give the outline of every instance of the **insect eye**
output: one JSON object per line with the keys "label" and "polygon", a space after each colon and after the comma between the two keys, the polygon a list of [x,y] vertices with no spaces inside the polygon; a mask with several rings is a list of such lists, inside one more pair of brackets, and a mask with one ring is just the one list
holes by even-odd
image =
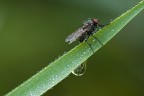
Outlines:
{"label": "insect eye", "polygon": [[91,20],[96,24],[100,23],[99,22],[99,21],[100,20],[96,19]]}

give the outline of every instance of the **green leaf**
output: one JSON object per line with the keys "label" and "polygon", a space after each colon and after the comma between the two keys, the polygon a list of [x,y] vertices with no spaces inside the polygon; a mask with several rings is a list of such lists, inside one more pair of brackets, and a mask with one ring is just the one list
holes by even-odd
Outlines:
{"label": "green leaf", "polygon": [[[91,56],[93,53],[89,46],[84,42],[82,43],[71,50],[67,53],[62,56],[53,62],[48,66],[43,69],[35,75],[13,90],[9,93],[8,92],[7,96],[37,96],[41,95],[64,79],[65,78],[77,67]],[[93,35],[95,36],[104,44],[105,44],[121,30],[127,23],[135,17],[138,13],[144,9],[144,3],[142,0],[139,4],[134,7],[117,18],[107,26],[102,29],[95,34]],[[91,45],[92,43],[92,47],[95,52],[100,48],[102,47],[100,43],[91,37],[91,38],[88,40]]]}

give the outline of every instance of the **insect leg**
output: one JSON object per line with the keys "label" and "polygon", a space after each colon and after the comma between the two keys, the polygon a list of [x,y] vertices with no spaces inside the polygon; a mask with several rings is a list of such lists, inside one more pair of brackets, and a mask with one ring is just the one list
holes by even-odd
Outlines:
{"label": "insect leg", "polygon": [[99,27],[103,28],[104,27],[107,25],[99,25]]}
{"label": "insect leg", "polygon": [[98,26],[103,28],[104,27],[110,24],[113,20],[111,18],[110,22],[104,25],[98,24]]}
{"label": "insect leg", "polygon": [[84,34],[79,38],[79,41],[80,43],[84,41],[88,44],[91,49],[93,52],[94,54],[94,49],[93,51],[91,44],[88,43],[88,41],[87,41],[90,35]]}
{"label": "insect leg", "polygon": [[103,48],[103,44],[97,37],[93,36],[93,34],[90,35],[97,40],[102,46]]}
{"label": "insect leg", "polygon": [[87,43],[93,52],[94,54],[94,51],[91,45],[92,44],[89,44],[87,40],[85,42]]}

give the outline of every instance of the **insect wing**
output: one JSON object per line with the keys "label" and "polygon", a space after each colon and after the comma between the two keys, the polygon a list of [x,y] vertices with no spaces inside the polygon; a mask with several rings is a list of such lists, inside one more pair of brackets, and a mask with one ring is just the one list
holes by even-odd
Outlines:
{"label": "insect wing", "polygon": [[65,39],[65,42],[69,42],[69,44],[70,44],[78,39],[78,38],[86,31],[82,29],[84,28],[80,27],[77,31],[74,32]]}
{"label": "insect wing", "polygon": [[85,61],[75,69],[72,71],[73,74],[77,76],[81,76],[85,73],[86,69],[86,66],[87,60]]}

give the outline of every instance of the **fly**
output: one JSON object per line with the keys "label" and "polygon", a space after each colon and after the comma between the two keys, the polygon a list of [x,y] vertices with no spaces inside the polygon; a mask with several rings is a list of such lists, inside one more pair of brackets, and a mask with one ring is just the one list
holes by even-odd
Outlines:
{"label": "fly", "polygon": [[93,52],[94,52],[91,46],[87,41],[90,36],[94,37],[96,40],[100,42],[101,45],[103,46],[102,42],[99,41],[100,40],[92,35],[95,33],[96,33],[100,26],[101,28],[105,26],[106,25],[101,25],[99,22],[99,20],[94,18],[95,19],[88,18],[85,22],[84,20],[83,26],[79,28],[65,39],[65,42],[69,42],[69,44],[70,44],[77,40],[78,38],[80,43],[84,41],[87,42],[88,46],[89,45]]}
{"label": "fly", "polygon": [[[87,41],[90,36],[94,37],[99,43],[103,46],[102,42],[96,37],[92,35],[95,33],[96,33],[100,26],[100,28],[102,28],[106,25],[103,25],[100,24],[98,19],[92,18],[94,19],[88,18],[87,20],[83,22],[83,26],[82,26],[79,28],[65,39],[65,42],[69,42],[69,44],[70,44],[77,40],[78,39],[80,43],[84,42],[85,41],[89,46],[93,52],[94,54],[94,50],[92,48],[91,43],[90,45]],[[72,72],[74,75],[79,76],[83,75],[86,69],[86,61],[80,65],[74,70]],[[107,25],[109,24],[105,24]]]}

